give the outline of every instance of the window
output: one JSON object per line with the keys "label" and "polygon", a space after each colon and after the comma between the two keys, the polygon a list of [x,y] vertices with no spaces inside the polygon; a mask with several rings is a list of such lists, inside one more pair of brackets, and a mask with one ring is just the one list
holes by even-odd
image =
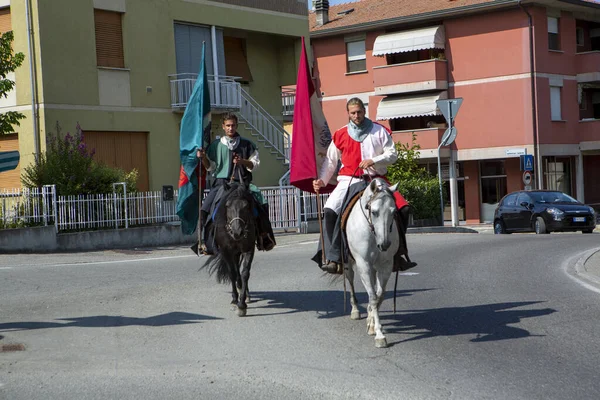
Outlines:
{"label": "window", "polygon": [[551,121],[562,121],[561,108],[561,87],[551,86],[550,89],[551,116]]}
{"label": "window", "polygon": [[559,33],[559,18],[553,17],[548,17],[548,45],[550,50],[560,50]]}
{"label": "window", "polygon": [[12,30],[11,21],[11,14],[9,6],[8,8],[4,8],[0,9],[0,34],[7,32]]}
{"label": "window", "polygon": [[366,59],[365,40],[358,41],[352,41],[346,43],[347,58],[347,72],[349,73],[353,72],[366,71]]}
{"label": "window", "polygon": [[526,194],[525,193],[521,193],[518,198],[516,205],[519,206],[523,203],[525,202],[529,204],[533,204],[533,202],[531,198]]}
{"label": "window", "polygon": [[584,29],[580,27],[577,27],[576,30],[576,43],[578,47],[583,47],[584,45]]}
{"label": "window", "polygon": [[94,9],[96,43],[97,65],[103,67],[124,68],[123,38],[122,37],[122,14],[117,12]]}
{"label": "window", "polygon": [[514,206],[516,205],[517,193],[513,194],[506,196],[503,202],[503,206]]}

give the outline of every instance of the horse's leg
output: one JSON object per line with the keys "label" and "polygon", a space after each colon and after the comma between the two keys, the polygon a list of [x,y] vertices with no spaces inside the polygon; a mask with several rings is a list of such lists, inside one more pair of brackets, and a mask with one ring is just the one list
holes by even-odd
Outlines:
{"label": "horse's leg", "polygon": [[240,260],[240,264],[242,269],[241,274],[241,283],[242,281],[240,298],[238,304],[237,316],[245,316],[247,311],[247,305],[246,301],[248,290],[248,283],[250,275],[250,270],[254,255],[254,248],[250,252],[246,252],[241,254]]}
{"label": "horse's leg", "polygon": [[391,274],[391,269],[386,267],[385,269],[377,271],[376,276],[376,296],[377,298],[375,306],[373,308],[373,327],[375,334],[376,347],[387,347],[387,344],[379,317],[379,313],[381,305],[385,297],[385,291],[389,278]]}
{"label": "horse's leg", "polygon": [[354,273],[355,263],[352,261],[350,261],[347,269],[346,270],[346,277],[349,283],[351,296],[350,298],[351,306],[352,306],[350,319],[354,320],[360,320],[360,312],[358,308],[358,304],[355,292],[354,281]]}

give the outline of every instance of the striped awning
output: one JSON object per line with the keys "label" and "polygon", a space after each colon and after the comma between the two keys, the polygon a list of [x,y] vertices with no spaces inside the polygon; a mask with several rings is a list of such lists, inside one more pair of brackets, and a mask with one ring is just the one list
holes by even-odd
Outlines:
{"label": "striped awning", "polygon": [[377,109],[377,120],[386,120],[398,118],[403,118],[419,116],[442,115],[437,107],[436,100],[447,99],[447,92],[445,91],[434,95],[389,96],[381,100]]}
{"label": "striped awning", "polygon": [[443,25],[400,32],[389,33],[378,36],[375,41],[373,49],[373,56],[383,56],[387,54],[399,53],[434,48],[441,49],[445,49],[445,30]]}

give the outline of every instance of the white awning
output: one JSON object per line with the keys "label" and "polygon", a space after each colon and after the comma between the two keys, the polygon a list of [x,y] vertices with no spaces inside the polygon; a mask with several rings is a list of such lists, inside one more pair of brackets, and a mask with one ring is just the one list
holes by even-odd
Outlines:
{"label": "white awning", "polygon": [[447,92],[444,91],[435,95],[403,96],[389,96],[381,100],[377,109],[377,120],[387,120],[391,119],[413,117],[418,116],[441,115],[441,113],[437,107],[436,101],[440,99],[447,99]]}
{"label": "white awning", "polygon": [[375,41],[373,49],[373,56],[382,56],[389,54],[436,48],[441,49],[445,49],[445,33],[444,26],[438,26],[420,29],[386,34],[378,36]]}

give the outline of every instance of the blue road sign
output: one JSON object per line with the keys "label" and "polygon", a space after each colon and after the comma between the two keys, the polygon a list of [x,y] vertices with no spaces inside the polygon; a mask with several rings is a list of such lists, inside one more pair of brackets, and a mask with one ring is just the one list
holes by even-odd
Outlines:
{"label": "blue road sign", "polygon": [[20,155],[18,151],[11,151],[7,152],[0,152],[0,172],[12,170],[16,168],[19,163]]}
{"label": "blue road sign", "polygon": [[533,171],[534,169],[534,156],[532,155],[527,154],[525,155],[521,155],[521,170],[524,171]]}

